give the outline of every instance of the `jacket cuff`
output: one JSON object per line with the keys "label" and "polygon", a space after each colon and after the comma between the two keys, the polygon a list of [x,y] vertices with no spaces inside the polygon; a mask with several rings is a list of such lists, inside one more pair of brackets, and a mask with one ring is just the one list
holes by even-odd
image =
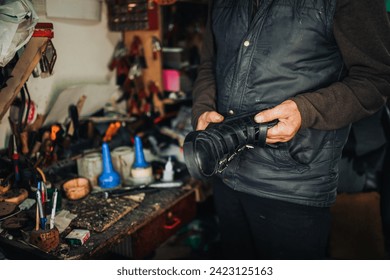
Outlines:
{"label": "jacket cuff", "polygon": [[299,95],[292,98],[290,99],[293,101],[297,104],[298,109],[301,115],[302,122],[301,123],[301,129],[309,128],[313,125],[315,118],[315,114],[313,114],[312,106],[310,102],[305,98],[301,95]]}

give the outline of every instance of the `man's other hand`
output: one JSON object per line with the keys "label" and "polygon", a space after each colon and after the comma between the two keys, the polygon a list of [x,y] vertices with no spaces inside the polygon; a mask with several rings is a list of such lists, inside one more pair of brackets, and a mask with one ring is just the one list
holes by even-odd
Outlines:
{"label": "man's other hand", "polygon": [[200,116],[198,120],[196,130],[203,130],[211,123],[219,123],[223,121],[224,117],[220,114],[215,111],[208,111],[206,112],[205,112],[201,115]]}

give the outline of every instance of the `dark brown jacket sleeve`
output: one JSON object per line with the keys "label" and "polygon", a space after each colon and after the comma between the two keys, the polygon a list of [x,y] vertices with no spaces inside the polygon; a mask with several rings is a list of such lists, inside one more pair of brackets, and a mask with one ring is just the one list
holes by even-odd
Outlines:
{"label": "dark brown jacket sleeve", "polygon": [[383,0],[338,0],[334,23],[334,34],[349,74],[340,82],[336,83],[312,93],[305,93],[291,99],[297,103],[302,116],[302,128],[308,127],[327,130],[339,128],[374,113],[385,103],[385,99],[390,95],[390,27]]}
{"label": "dark brown jacket sleeve", "polygon": [[216,91],[214,71],[214,41],[210,23],[211,17],[210,18],[211,8],[211,2],[210,0],[209,9],[209,13],[203,40],[203,43],[201,53],[201,61],[199,66],[198,71],[197,79],[194,85],[192,96],[193,96],[192,117],[192,124],[194,128],[196,128],[197,120],[201,114],[207,111],[216,111]]}

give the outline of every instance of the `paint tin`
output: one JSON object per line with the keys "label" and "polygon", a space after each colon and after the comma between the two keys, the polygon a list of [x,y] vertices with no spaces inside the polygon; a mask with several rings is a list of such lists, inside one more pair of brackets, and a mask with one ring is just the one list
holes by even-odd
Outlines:
{"label": "paint tin", "polygon": [[111,153],[112,162],[115,170],[119,173],[122,179],[123,180],[127,179],[131,176],[130,175],[131,166],[134,160],[134,152],[132,148],[127,146],[120,146],[122,147],[115,148]]}
{"label": "paint tin", "polygon": [[78,172],[79,176],[82,177],[89,179],[92,185],[92,186],[96,186],[98,183],[98,176],[102,173],[103,169],[102,164],[102,157],[100,153],[91,153],[85,155],[81,158],[77,160],[77,164]]}

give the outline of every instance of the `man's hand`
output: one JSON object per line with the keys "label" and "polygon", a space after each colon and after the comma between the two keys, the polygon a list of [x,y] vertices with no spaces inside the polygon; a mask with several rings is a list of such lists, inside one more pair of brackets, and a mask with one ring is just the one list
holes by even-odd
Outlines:
{"label": "man's hand", "polygon": [[201,115],[200,116],[198,120],[196,130],[203,130],[211,123],[219,123],[223,121],[224,117],[220,114],[215,111],[208,111],[206,112],[205,112]]}
{"label": "man's hand", "polygon": [[268,122],[276,119],[280,120],[276,125],[268,130],[267,135],[266,143],[271,144],[279,142],[286,142],[292,139],[300,128],[302,120],[301,115],[295,102],[291,100],[288,100],[271,109],[265,110],[259,113],[255,116],[255,120],[257,123]]}

